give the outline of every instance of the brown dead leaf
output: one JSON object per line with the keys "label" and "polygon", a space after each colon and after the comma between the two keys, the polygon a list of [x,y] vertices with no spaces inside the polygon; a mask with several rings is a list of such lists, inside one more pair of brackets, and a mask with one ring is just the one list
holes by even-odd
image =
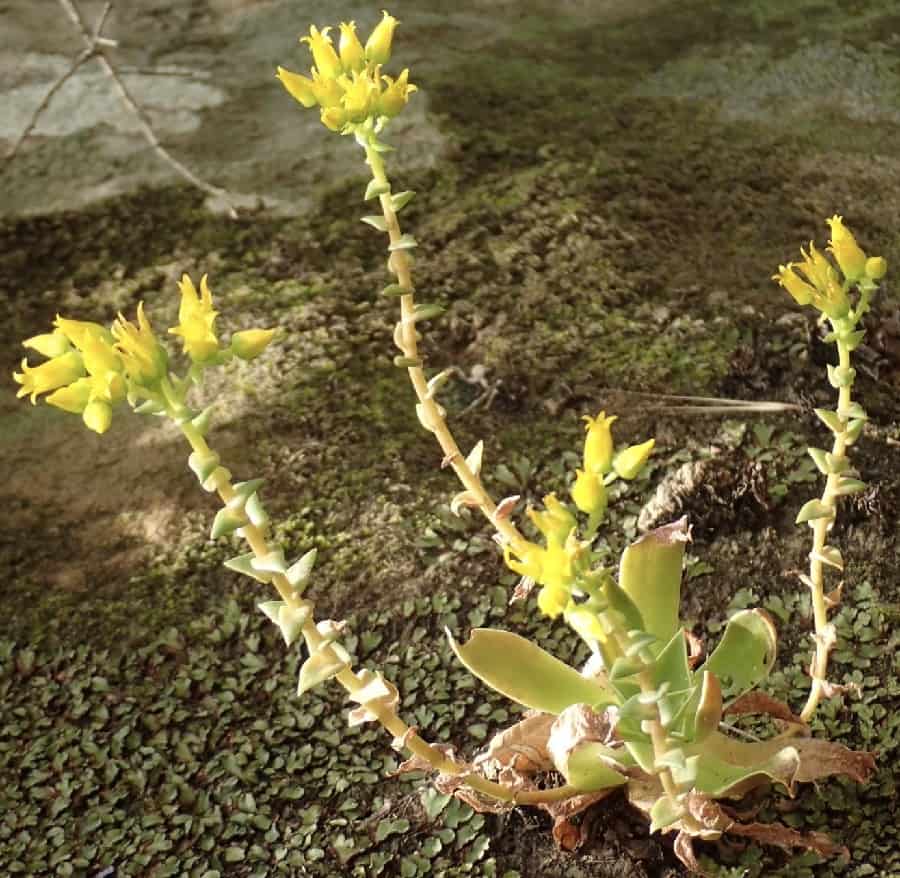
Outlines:
{"label": "brown dead leaf", "polygon": [[754,690],[746,693],[733,701],[724,711],[724,715],[741,716],[755,714],[766,714],[776,719],[780,719],[793,724],[805,725],[800,718],[793,714],[789,706],[775,698],[758,690]]}
{"label": "brown dead leaf", "polygon": [[572,823],[571,818],[584,811],[616,790],[618,788],[611,788],[605,790],[579,795],[557,802],[540,803],[539,807],[547,812],[554,819],[553,834],[554,840],[561,849],[571,851],[575,850],[585,842],[591,821],[585,820],[579,825]]}
{"label": "brown dead leaf", "polygon": [[535,579],[529,577],[522,577],[515,586],[509,604],[512,605],[516,603],[527,599],[536,585]]}
{"label": "brown dead leaf", "polygon": [[557,769],[562,772],[568,761],[570,754],[582,744],[596,742],[607,745],[615,742],[614,728],[615,720],[607,711],[596,711],[586,704],[576,704],[568,707],[558,716],[552,724],[546,747]]}
{"label": "brown dead leaf", "polygon": [[475,757],[474,764],[488,771],[498,771],[502,769],[508,769],[527,775],[553,770],[553,763],[548,753],[548,742],[551,728],[557,718],[551,714],[532,711],[521,721],[495,735],[490,741],[487,750]]}
{"label": "brown dead leaf", "polygon": [[559,849],[571,852],[576,850],[581,847],[586,838],[586,834],[583,824],[575,824],[567,818],[562,817],[555,820],[552,830],[552,836]]}
{"label": "brown dead leaf", "polygon": [[674,844],[674,853],[681,862],[691,873],[703,876],[707,878],[708,874],[702,870],[693,848],[693,840],[690,834],[680,831],[676,837]]}
{"label": "brown dead leaf", "polygon": [[704,646],[702,641],[690,631],[685,630],[684,634],[688,645],[688,662],[691,669],[695,669],[704,653]]}
{"label": "brown dead leaf", "polygon": [[760,823],[743,824],[735,822],[726,830],[729,834],[742,836],[763,844],[780,847],[785,849],[800,848],[815,852],[825,857],[837,855],[849,856],[847,848],[832,842],[829,837],[822,833],[816,832],[802,833],[776,823],[772,824]]}

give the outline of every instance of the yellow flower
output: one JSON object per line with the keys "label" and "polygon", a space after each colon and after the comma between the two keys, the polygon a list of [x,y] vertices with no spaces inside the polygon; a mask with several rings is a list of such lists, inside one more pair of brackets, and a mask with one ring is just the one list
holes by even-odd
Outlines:
{"label": "yellow flower", "polygon": [[351,79],[347,83],[341,100],[341,104],[345,112],[347,121],[354,122],[361,122],[374,113],[379,97],[379,91],[377,83],[367,74],[354,72]]}
{"label": "yellow flower", "polygon": [[652,452],[655,442],[653,438],[641,444],[627,447],[616,455],[613,461],[613,468],[620,477],[627,480],[634,479],[640,472]]}
{"label": "yellow flower", "polygon": [[340,60],[345,70],[352,71],[362,70],[366,64],[365,51],[356,34],[355,22],[341,22],[340,29],[339,50]]}
{"label": "yellow flower", "polygon": [[97,323],[86,321],[80,321],[63,318],[57,315],[53,325],[77,348],[82,351],[89,339],[97,339],[112,343],[112,337],[109,330]]}
{"label": "yellow flower", "polygon": [[271,341],[275,334],[275,330],[251,329],[232,334],[231,347],[236,356],[246,361],[250,360],[262,353]]}
{"label": "yellow flower", "polygon": [[340,107],[344,93],[344,88],[337,79],[331,79],[323,77],[316,70],[312,70],[313,75],[312,90],[317,103],[323,108]]}
{"label": "yellow flower", "polygon": [[77,380],[72,383],[58,389],[46,397],[45,401],[51,405],[73,414],[82,414],[89,402],[93,386],[92,378],[84,377]]}
{"label": "yellow flower", "polygon": [[408,69],[404,69],[399,77],[395,80],[386,74],[382,77],[387,84],[378,101],[378,109],[381,115],[389,117],[394,117],[402,111],[408,102],[409,95],[418,90],[416,86],[408,83]]}
{"label": "yellow flower", "polygon": [[301,38],[301,42],[306,42],[311,50],[315,65],[322,76],[328,78],[335,78],[343,72],[342,64],[328,34],[331,28],[327,27],[320,32],[314,25],[310,27],[310,36]]}
{"label": "yellow flower", "polygon": [[576,541],[570,539],[565,545],[555,542],[550,544],[545,551],[541,576],[537,579],[542,585],[546,585],[556,589],[570,589],[574,581],[573,561],[578,552],[578,546]]}
{"label": "yellow flower", "polygon": [[295,73],[279,66],[276,75],[290,94],[306,108],[316,105],[317,101],[313,81],[304,76]]}
{"label": "yellow flower", "polygon": [[552,618],[558,617],[565,609],[569,601],[569,594],[566,590],[549,586],[543,586],[538,594],[537,601],[539,609],[546,615]]}
{"label": "yellow flower", "polygon": [[116,341],[116,349],[121,357],[125,371],[132,380],[144,384],[152,382],[163,376],[167,368],[167,355],[165,349],[158,342],[150,324],[144,313],[142,301],[137,308],[137,326],[131,323],[120,314],[112,327],[112,333]]}
{"label": "yellow flower", "polygon": [[219,351],[218,341],[212,327],[218,312],[213,310],[211,293],[208,287],[206,274],[201,279],[199,295],[189,276],[185,273],[179,285],[182,297],[179,312],[179,325],[168,330],[170,334],[181,336],[184,350],[194,362],[203,362]]}
{"label": "yellow flower", "polygon": [[53,332],[32,337],[22,342],[23,346],[35,350],[48,358],[54,358],[70,351],[71,347],[67,337],[59,329],[55,329]]}
{"label": "yellow flower", "polygon": [[85,424],[88,428],[99,434],[103,434],[110,427],[112,416],[112,409],[109,403],[101,400],[93,400],[85,407],[82,417]]}
{"label": "yellow flower", "polygon": [[348,121],[346,112],[342,108],[336,107],[330,107],[321,111],[320,118],[323,125],[333,131],[340,132]]}
{"label": "yellow flower", "polygon": [[542,498],[546,509],[542,512],[529,508],[528,515],[537,528],[549,543],[563,543],[567,538],[577,523],[572,513],[552,493]]}
{"label": "yellow flower", "polygon": [[21,365],[23,372],[13,374],[14,381],[22,385],[17,393],[17,397],[30,396],[32,404],[36,404],[37,396],[72,383],[84,375],[84,367],[82,357],[73,350],[34,367],[29,366],[27,360],[23,359]]}
{"label": "yellow flower", "polygon": [[809,255],[801,247],[801,253],[805,259],[797,267],[815,287],[817,293],[813,299],[813,305],[833,319],[844,317],[848,312],[850,305],[849,299],[844,291],[834,268],[824,255],[817,250],[811,241]]}
{"label": "yellow flower", "polygon": [[817,295],[816,289],[802,279],[792,270],[794,263],[789,263],[785,265],[780,265],[777,274],[773,275],[772,279],[777,281],[794,299],[799,305],[806,305],[811,303]]}
{"label": "yellow flower", "polygon": [[[524,541],[514,546],[507,544],[504,548],[504,561],[509,568],[520,575],[536,580],[540,578],[545,550],[531,542]],[[518,561],[513,559],[513,554],[519,557]]]}
{"label": "yellow flower", "polygon": [[122,363],[113,346],[104,340],[96,338],[88,338],[82,348],[84,367],[91,376],[101,376],[108,372],[120,372],[122,368]]}
{"label": "yellow flower", "polygon": [[377,64],[386,64],[390,57],[392,38],[398,21],[383,10],[383,18],[375,28],[369,37],[365,45],[365,56],[368,61]]}
{"label": "yellow flower", "polygon": [[833,255],[846,279],[851,282],[859,280],[865,273],[866,255],[857,243],[853,235],[843,224],[842,217],[837,214],[826,221],[829,225],[831,230],[831,238],[829,242],[829,251]]}
{"label": "yellow flower", "polygon": [[584,467],[586,472],[605,474],[611,470],[613,451],[613,442],[610,427],[617,418],[613,416],[607,418],[602,410],[595,419],[584,416],[587,434],[584,449]]}
{"label": "yellow flower", "polygon": [[576,479],[571,490],[571,495],[578,509],[587,515],[601,516],[607,507],[607,492],[602,478],[598,473],[576,470]]}

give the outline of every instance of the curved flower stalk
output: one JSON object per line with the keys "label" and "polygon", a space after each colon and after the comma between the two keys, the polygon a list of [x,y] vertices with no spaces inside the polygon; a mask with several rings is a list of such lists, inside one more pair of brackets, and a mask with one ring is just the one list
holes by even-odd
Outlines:
{"label": "curved flower stalk", "polygon": [[809,722],[822,698],[842,689],[826,681],[829,655],[836,641],[834,625],[828,622],[828,610],[839,605],[843,583],[825,593],[825,567],[843,573],[844,563],[840,550],[827,541],[836,519],[838,498],[864,491],[866,486],[852,466],[846,450],[859,439],[867,419],[865,409],[851,397],[856,372],[851,365],[851,352],[862,343],[865,333],[862,323],[879,280],[886,274],[887,264],[883,257],[867,257],[839,216],[835,215],[827,221],[832,231],[828,249],[843,276],[842,280],[830,261],[810,241],[809,254],[801,249],[803,261],[780,266],[773,278],[801,305],[812,306],[832,328],[826,339],[837,346],[838,366],[827,366],[829,384],[838,391],[837,409],[817,409],[816,414],[833,435],[832,450],[811,447],[807,451],[826,481],[821,497],[807,502],[798,513],[796,523],[807,523],[813,532],[813,546],[809,556],[809,573],[800,577],[810,590],[814,619],[815,653],[810,666],[811,687],[801,718]]}
{"label": "curved flower stalk", "polygon": [[352,669],[349,654],[339,641],[346,623],[332,620],[315,622],[313,602],[304,595],[315,561],[315,549],[289,565],[282,549],[268,538],[269,520],[259,493],[262,479],[232,482],[232,475],[205,439],[211,425],[211,407],[199,412],[187,404],[190,387],[201,383],[205,369],[225,364],[235,357],[248,361],[262,353],[274,337],[275,330],[252,329],[234,333],[227,346],[220,343],[214,327],[216,316],[206,275],[202,278],[199,291],[186,274],[180,284],[179,324],[167,332],[180,338],[184,353],[192,363],[183,377],[171,372],[171,356],[153,330],[141,303],[134,323],[120,315],[109,330],[99,324],[57,317],[52,332],[26,340],[23,344],[50,359],[35,368],[23,359],[22,372],[13,374],[21,396],[30,395],[33,404],[44,393],[49,404],[81,415],[87,427],[103,434],[111,424],[113,405],[127,401],[136,412],[171,418],[193,449],[187,463],[205,491],[217,494],[223,505],[214,518],[210,534],[214,540],[233,533],[246,541],[250,550],[227,561],[226,567],[275,588],[279,599],[260,602],[259,609],[277,626],[288,648],[303,640],[309,654],[299,672],[297,695],[333,678],[342,685],[355,705],[349,716],[350,726],[377,720],[390,732],[398,749],[408,750],[413,758],[480,797],[512,803],[548,803],[569,798],[578,791],[566,785],[542,790],[525,790],[489,780],[473,768],[427,743],[397,715],[398,691],[378,671]]}

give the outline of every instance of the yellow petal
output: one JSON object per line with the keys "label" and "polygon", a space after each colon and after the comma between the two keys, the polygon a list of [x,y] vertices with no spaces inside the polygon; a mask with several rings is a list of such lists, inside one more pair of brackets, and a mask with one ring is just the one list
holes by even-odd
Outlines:
{"label": "yellow petal", "polygon": [[316,105],[317,101],[314,91],[313,82],[309,79],[279,66],[277,69],[277,77],[291,95],[306,108]]}

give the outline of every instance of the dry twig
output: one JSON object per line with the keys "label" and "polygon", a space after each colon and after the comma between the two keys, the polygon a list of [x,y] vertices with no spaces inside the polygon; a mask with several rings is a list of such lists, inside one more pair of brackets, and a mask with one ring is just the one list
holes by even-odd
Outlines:
{"label": "dry twig", "polygon": [[51,86],[33,113],[27,125],[6,156],[6,168],[10,165],[22,144],[33,131],[41,115],[61,88],[86,61],[96,58],[104,72],[114,84],[122,101],[135,118],[144,137],[159,157],[192,185],[213,196],[221,198],[227,204],[231,218],[237,218],[236,208],[228,192],[205,181],[194,173],[170,153],[160,142],[148,117],[136,101],[125,84],[119,72],[106,55],[105,49],[117,47],[117,42],[103,36],[102,31],[113,6],[112,0],[107,0],[91,33],[73,0],[58,0],[64,12],[81,34],[85,47],[68,68]]}

